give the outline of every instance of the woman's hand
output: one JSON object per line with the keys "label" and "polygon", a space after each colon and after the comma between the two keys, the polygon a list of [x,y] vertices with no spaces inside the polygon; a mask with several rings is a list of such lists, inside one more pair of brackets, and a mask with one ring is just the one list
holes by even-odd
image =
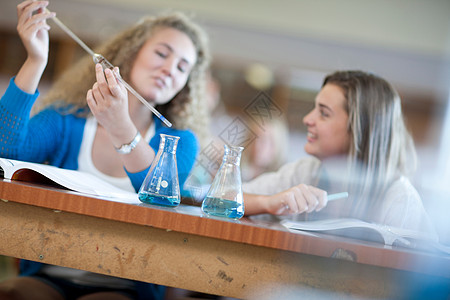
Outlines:
{"label": "woman's hand", "polygon": [[303,184],[300,184],[285,191],[272,195],[268,195],[244,194],[245,214],[250,215],[265,213],[276,215],[287,215],[298,214],[306,212],[308,213],[320,210],[327,205],[327,192],[315,187]]}
{"label": "woman's hand", "polygon": [[18,22],[17,27],[18,33],[27,51],[28,59],[41,63],[45,66],[48,59],[49,39],[48,31],[51,27],[47,24],[46,20],[55,16],[56,14],[45,10],[48,4],[48,1],[28,1],[21,2],[17,7]]}
{"label": "woman's hand", "polygon": [[300,184],[287,190],[268,197],[267,209],[270,214],[279,215],[299,214],[305,212],[309,213],[315,211],[320,211],[327,203],[327,192],[315,187],[303,184]]}
{"label": "woman's hand", "polygon": [[[119,147],[123,144],[130,142],[136,134],[137,130],[134,125],[130,117],[128,110],[128,95],[125,86],[119,82],[112,70],[108,69],[103,70],[101,64],[96,64],[95,68],[97,81],[87,93],[87,103],[99,124],[105,128],[110,136],[114,146]],[[113,70],[118,74],[119,71],[117,67]]]}

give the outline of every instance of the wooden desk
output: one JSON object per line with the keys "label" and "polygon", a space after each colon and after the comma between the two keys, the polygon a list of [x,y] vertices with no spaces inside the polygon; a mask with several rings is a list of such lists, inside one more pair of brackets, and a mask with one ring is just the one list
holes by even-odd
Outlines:
{"label": "wooden desk", "polygon": [[[422,287],[450,286],[450,258],[443,256],[331,236],[313,236],[291,233],[276,223],[266,223],[245,219],[238,221],[211,218],[201,215],[198,207],[182,206],[174,209],[145,205],[138,202],[134,205],[85,196],[70,191],[24,183],[0,180],[0,229],[0,254],[138,280],[186,289],[238,298],[263,299],[287,299],[301,296],[340,296],[346,299],[367,296],[374,298],[392,298],[422,291]],[[356,258],[355,262],[330,257],[340,253]]]}

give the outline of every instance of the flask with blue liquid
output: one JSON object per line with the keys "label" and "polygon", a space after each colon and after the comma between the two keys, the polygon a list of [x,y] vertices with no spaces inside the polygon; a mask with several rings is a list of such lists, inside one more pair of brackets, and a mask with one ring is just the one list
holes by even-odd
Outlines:
{"label": "flask with blue liquid", "polygon": [[202,211],[207,214],[214,216],[231,218],[236,219],[240,219],[244,214],[244,208],[241,177],[240,164],[241,154],[244,148],[239,146],[224,145],[224,156],[220,167],[202,204]]}
{"label": "flask with blue liquid", "polygon": [[176,156],[176,151],[179,137],[164,134],[160,134],[161,139],[158,151],[147,175],[139,191],[138,196],[139,200],[145,203],[173,207],[180,205],[180,192]]}

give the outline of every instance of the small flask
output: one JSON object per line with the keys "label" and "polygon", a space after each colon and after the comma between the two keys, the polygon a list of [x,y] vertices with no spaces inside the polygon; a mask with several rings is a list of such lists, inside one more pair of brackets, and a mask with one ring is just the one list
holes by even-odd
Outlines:
{"label": "small flask", "polygon": [[244,209],[242,187],[240,167],[240,160],[243,147],[227,145],[224,145],[224,156],[220,167],[215,177],[205,198],[202,203],[202,211],[213,216],[226,217],[236,219],[240,219],[244,214]]}
{"label": "small flask", "polygon": [[180,192],[176,156],[176,151],[179,138],[180,137],[163,134],[159,134],[161,138],[157,154],[143,183],[139,191],[138,196],[139,200],[145,203],[174,207],[180,205]]}

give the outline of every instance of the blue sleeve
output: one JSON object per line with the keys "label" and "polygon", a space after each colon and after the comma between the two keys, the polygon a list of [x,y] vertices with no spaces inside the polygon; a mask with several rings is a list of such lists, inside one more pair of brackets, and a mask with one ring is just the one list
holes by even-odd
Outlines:
{"label": "blue sleeve", "polygon": [[[188,130],[179,130],[163,127],[161,127],[156,129],[155,136],[151,139],[149,144],[156,154],[158,150],[160,141],[160,134],[166,134],[180,137],[177,148],[176,154],[178,174],[181,193],[183,194],[183,187],[186,180],[193,167],[195,161],[199,150],[199,146],[198,141],[194,133]],[[144,180],[150,168],[149,166],[147,169],[136,173],[127,172],[136,191],[138,191]]]}
{"label": "blue sleeve", "polygon": [[30,116],[32,107],[39,94],[37,91],[33,94],[29,94],[19,89],[15,84],[14,77],[11,79],[8,87],[0,102],[0,118],[2,121],[0,125],[0,156],[23,160],[36,161],[33,157],[40,156],[40,146],[48,143],[48,139],[44,139],[40,133],[47,133],[47,128],[36,123],[39,118],[38,116],[33,122]]}
{"label": "blue sleeve", "polygon": [[76,167],[73,163],[68,165],[67,160],[68,150],[75,149],[74,154],[78,150],[84,124],[84,120],[71,115],[63,115],[51,107],[46,109],[31,117],[30,116],[32,107],[39,93],[31,94],[25,93],[16,86],[12,77],[8,88],[0,101],[0,139],[0,156],[15,159],[33,162],[42,163],[47,162],[53,165],[74,169]]}
{"label": "blue sleeve", "polygon": [[5,157],[18,159],[18,151],[23,148],[26,137],[24,130],[26,130],[29,120],[32,106],[39,95],[37,91],[33,94],[29,94],[19,89],[15,84],[13,76],[10,81],[8,87],[0,101],[0,156]]}
{"label": "blue sleeve", "polygon": [[6,90],[0,101],[0,107],[2,107],[2,113],[5,108],[12,114],[19,114],[30,113],[32,107],[35,101],[39,97],[39,93],[37,90],[34,94],[30,94],[23,91],[18,87],[16,85],[14,81],[15,77],[12,77]]}

